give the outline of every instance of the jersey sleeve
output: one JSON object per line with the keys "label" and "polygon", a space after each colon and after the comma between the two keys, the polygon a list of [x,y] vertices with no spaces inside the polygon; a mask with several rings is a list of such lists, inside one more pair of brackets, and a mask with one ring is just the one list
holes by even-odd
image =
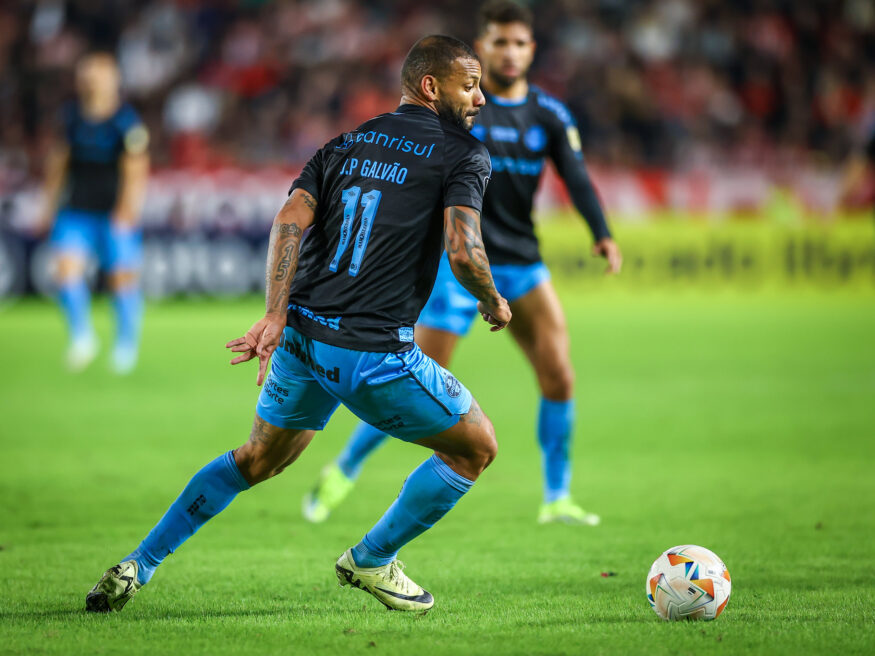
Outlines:
{"label": "jersey sleeve", "polygon": [[289,190],[289,196],[296,189],[302,189],[310,194],[318,200],[320,196],[324,174],[325,151],[328,146],[328,144],[315,153],[307,163],[299,175],[294,181]]}
{"label": "jersey sleeve", "polygon": [[477,142],[470,144],[466,143],[464,151],[459,156],[450,158],[448,163],[450,167],[444,182],[444,207],[459,206],[471,207],[478,212],[482,212],[483,198],[492,170],[491,161],[488,151],[482,143]]}
{"label": "jersey sleeve", "polygon": [[122,149],[124,153],[132,155],[137,155],[145,153],[148,147],[149,141],[149,134],[145,125],[138,114],[131,105],[125,104],[120,110],[116,118],[116,125],[122,136]]}
{"label": "jersey sleeve", "polygon": [[596,241],[611,236],[604,213],[593,184],[587,172],[582,152],[580,135],[575,122],[569,110],[561,102],[543,95],[539,100],[548,115],[549,135],[549,154],[555,165],[558,173],[565,183],[573,203],[588,224]]}

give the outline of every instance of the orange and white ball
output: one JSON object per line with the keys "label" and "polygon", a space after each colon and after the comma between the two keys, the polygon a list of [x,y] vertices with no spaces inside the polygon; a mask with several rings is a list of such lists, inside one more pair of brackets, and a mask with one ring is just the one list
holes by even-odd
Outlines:
{"label": "orange and white ball", "polygon": [[679,620],[683,619],[710,620],[716,619],[726,607],[731,591],[731,579],[727,568],[718,556],[704,547],[693,545],[680,545],[665,551],[653,564],[647,576],[646,591],[649,603],[658,616],[665,620]]}

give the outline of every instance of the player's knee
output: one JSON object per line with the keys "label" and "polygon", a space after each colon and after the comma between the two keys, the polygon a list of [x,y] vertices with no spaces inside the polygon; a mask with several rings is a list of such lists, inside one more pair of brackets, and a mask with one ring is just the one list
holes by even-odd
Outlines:
{"label": "player's knee", "polygon": [[68,284],[78,280],[84,276],[85,267],[85,263],[79,259],[73,257],[61,256],[56,260],[55,269],[55,280],[58,285]]}
{"label": "player's knee", "polygon": [[122,270],[111,272],[108,278],[110,288],[113,292],[117,292],[134,287],[138,284],[138,275],[136,271]]}
{"label": "player's knee", "polygon": [[573,369],[569,364],[563,365],[552,367],[540,373],[539,379],[542,395],[549,400],[562,401],[573,398],[574,390],[575,374]]}
{"label": "player's knee", "polygon": [[472,468],[479,472],[485,470],[494,460],[497,455],[498,449],[498,445],[494,428],[490,420],[484,416],[484,420],[482,426],[482,433],[473,450],[471,461]]}

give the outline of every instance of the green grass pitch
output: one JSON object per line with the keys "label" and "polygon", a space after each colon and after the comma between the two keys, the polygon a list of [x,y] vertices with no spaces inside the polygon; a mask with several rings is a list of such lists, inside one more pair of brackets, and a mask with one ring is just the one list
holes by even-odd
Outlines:
{"label": "green grass pitch", "polygon": [[[255,367],[230,369],[222,344],[242,333],[259,314],[259,302],[176,302],[148,307],[141,366],[129,379],[112,377],[102,359],[81,376],[68,375],[60,368],[64,335],[55,307],[32,300],[0,311],[0,652],[60,654],[237,654],[241,653],[526,654],[871,653],[875,646],[875,345],[875,304],[870,293],[630,293],[607,289],[591,292],[563,284],[578,379],[574,493],[604,520],[598,529],[534,524],[541,491],[539,457],[533,433],[536,403],[535,382],[508,337],[477,326],[458,351],[453,369],[496,423],[500,456],[467,497],[439,525],[401,551],[409,573],[436,595],[436,607],[424,618],[389,612],[362,592],[337,588],[333,571],[335,557],[360,538],[396,495],[405,474],[429,454],[414,446],[391,442],[367,464],[356,492],[325,525],[311,526],[300,518],[300,499],[355,424],[352,416],[341,410],[299,461],[282,475],[246,493],[166,561],[151,583],[119,615],[86,615],[83,597],[102,572],[135,546],[195,471],[214,456],[245,441],[256,400]],[[685,542],[708,546],[724,559],[733,577],[733,594],[723,615],[713,623],[662,623],[649,608],[644,594],[646,570],[663,549]],[[97,304],[98,325],[106,345],[110,331],[108,307]]]}

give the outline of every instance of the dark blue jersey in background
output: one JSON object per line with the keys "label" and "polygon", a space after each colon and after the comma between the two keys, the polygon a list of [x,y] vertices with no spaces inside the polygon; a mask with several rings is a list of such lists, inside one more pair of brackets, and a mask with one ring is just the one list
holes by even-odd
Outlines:
{"label": "dark blue jersey in background", "polygon": [[298,269],[290,290],[288,324],[306,336],[328,344],[361,351],[399,352],[412,347],[414,325],[433,287],[442,250],[443,208],[460,204],[480,211],[490,172],[490,158],[485,147],[464,130],[444,120],[427,108],[405,103],[394,112],[381,115],[330,141],[309,161],[292,187],[307,190],[318,202],[314,223],[302,245]]}
{"label": "dark blue jersey in background", "polygon": [[533,201],[547,156],[552,160],[565,183],[574,204],[590,226],[596,240],[611,236],[594,188],[586,172],[581,151],[580,138],[572,115],[564,104],[531,85],[529,92],[520,102],[509,102],[486,92],[486,102],[471,133],[488,147],[493,167],[492,180],[484,200],[481,223],[487,255],[491,264],[532,264],[541,260],[532,218]]}
{"label": "dark blue jersey in background", "polygon": [[148,142],[148,132],[134,109],[127,103],[122,103],[113,116],[101,121],[92,121],[84,116],[78,103],[74,102],[66,105],[63,111],[64,134],[69,147],[70,156],[65,189],[61,205],[71,209],[103,213],[110,212],[116,203],[120,176],[120,159],[123,154],[144,152]]}

